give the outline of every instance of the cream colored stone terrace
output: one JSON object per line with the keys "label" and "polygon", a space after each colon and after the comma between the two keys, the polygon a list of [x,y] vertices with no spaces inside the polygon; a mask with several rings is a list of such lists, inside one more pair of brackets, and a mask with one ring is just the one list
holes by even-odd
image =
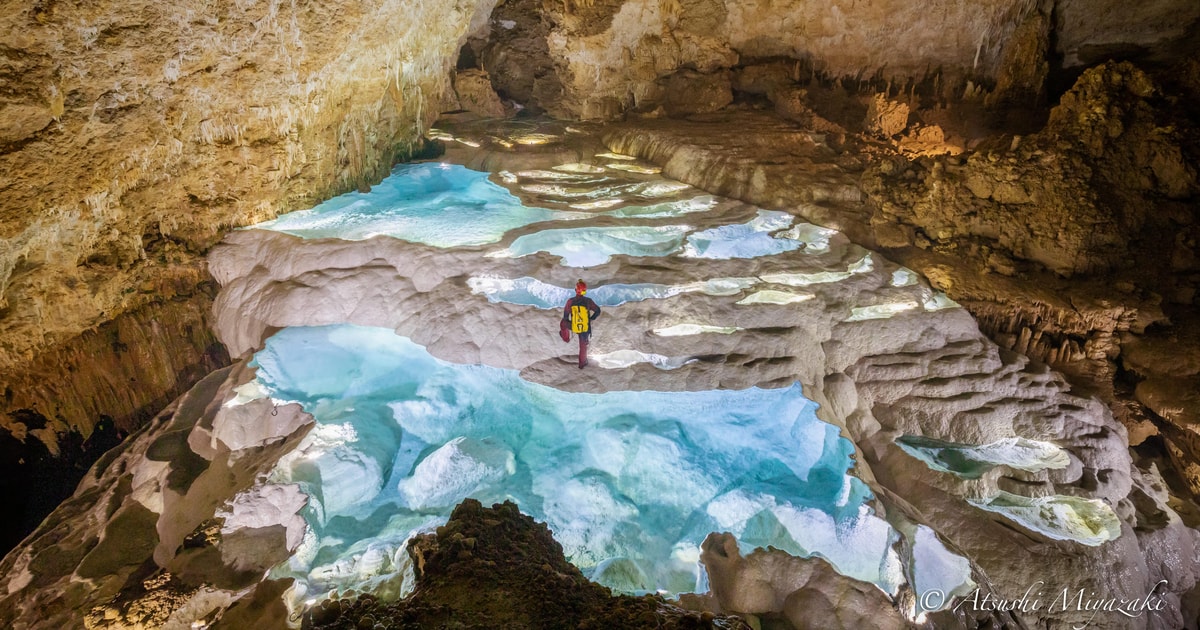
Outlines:
{"label": "cream colored stone terrace", "polygon": [[[519,369],[526,378],[568,389],[599,391],[628,388],[679,389],[786,385],[799,379],[825,419],[842,427],[858,448],[856,472],[878,495],[877,509],[902,532],[924,523],[973,563],[976,581],[1001,594],[1018,592],[1040,579],[1052,590],[1082,588],[1132,598],[1167,578],[1166,608],[1131,625],[1115,616],[1090,620],[1095,627],[1173,628],[1183,624],[1184,599],[1196,583],[1198,533],[1184,525],[1166,504],[1158,472],[1133,464],[1121,428],[1101,402],[1073,395],[1061,376],[988,342],[964,309],[922,305],[932,292],[925,284],[896,280],[897,266],[876,254],[837,280],[794,287],[785,283],[790,274],[844,271],[866,252],[836,234],[826,248],[801,249],[761,258],[699,261],[676,254],[654,257],[620,257],[586,270],[595,287],[609,280],[673,284],[713,277],[758,277],[762,284],[721,296],[692,293],[616,306],[592,347],[601,353],[625,348],[697,360],[664,370],[643,363],[624,368],[577,370],[555,334],[556,312],[492,301],[469,290],[470,277],[537,277],[566,286],[579,273],[545,252],[516,258],[485,256],[508,247],[515,239],[549,229],[612,223],[597,213],[592,217],[538,224],[515,230],[493,245],[445,249],[381,237],[361,241],[311,240],[257,230],[237,232],[214,250],[210,260],[223,291],[217,302],[216,333],[244,361],[275,327],[345,322],[394,328],[446,359]],[[39,627],[38,617],[68,624],[89,610],[101,610],[143,560],[196,579],[209,570],[217,590],[199,590],[165,615],[180,622],[233,607],[254,583],[233,568],[277,563],[297,535],[289,518],[274,529],[254,527],[227,533],[219,555],[181,549],[178,544],[302,435],[308,419],[287,408],[274,416],[266,399],[232,407],[224,404],[251,375],[241,365],[214,373],[120,453],[35,533],[29,544],[4,560],[8,597],[0,601],[0,615],[18,627]],[[999,465],[975,481],[934,470],[902,451],[893,440],[904,434],[975,445],[1014,436],[1053,441],[1067,450],[1069,462],[1065,468],[1028,472]],[[1120,537],[1094,546],[1061,540],[1013,524],[967,503],[993,496],[1000,490],[1030,497],[1065,495],[1102,502],[1119,518]],[[723,202],[706,212],[656,219],[622,218],[634,226],[686,221],[692,231],[746,221],[757,209]],[[731,335],[658,336],[652,331],[682,321],[739,326]],[[1083,623],[1090,613],[1040,610],[1025,623]],[[723,582],[724,594],[709,603],[749,614],[774,610],[740,610],[748,594]],[[807,297],[796,304],[754,303],[745,297],[766,288]],[[874,311],[871,320],[852,317],[855,308],[911,302],[907,309]],[[133,531],[144,531],[146,542],[133,550],[116,543]],[[260,623],[279,624],[279,609],[262,608]],[[286,516],[291,499],[283,495],[271,508]],[[780,575],[779,588],[805,588]],[[101,626],[123,623],[120,611],[111,621],[95,621]]]}
{"label": "cream colored stone terrace", "polygon": [[[1063,377],[998,347],[981,335],[973,319],[962,308],[901,310],[897,315],[856,322],[850,315],[855,307],[903,302],[930,290],[924,286],[893,287],[894,265],[876,254],[870,271],[835,282],[779,290],[813,297],[794,305],[748,304],[742,299],[771,282],[724,297],[692,293],[616,306],[621,325],[607,325],[592,345],[597,354],[624,349],[696,361],[665,370],[641,362],[625,369],[578,371],[561,359],[562,345],[550,331],[555,316],[534,308],[487,302],[482,295],[463,298],[468,277],[538,277],[567,287],[578,270],[565,269],[546,253],[516,259],[480,257],[526,234],[561,227],[561,223],[531,225],[509,233],[501,242],[469,253],[375,238],[364,242],[310,241],[252,231],[233,236],[214,253],[214,271],[226,291],[218,301],[217,330],[236,355],[258,347],[273,327],[342,321],[393,328],[447,359],[519,369],[526,378],[562,388],[595,391],[630,388],[687,389],[804,383],[807,394],[823,405],[823,418],[843,426],[861,450],[858,472],[878,492],[888,514],[931,526],[980,567],[989,582],[1003,592],[1041,578],[1062,586],[1082,581],[1103,592],[1129,594],[1151,587],[1168,565],[1154,563],[1157,545],[1168,544],[1183,552],[1169,570],[1185,576],[1171,600],[1177,602],[1195,581],[1197,533],[1176,519],[1157,491],[1157,472],[1133,465],[1126,444],[1125,431],[1101,402],[1073,395]],[[1040,534],[1014,530],[966,505],[965,500],[991,497],[1000,489],[1030,497],[1058,494],[1102,499],[1124,518],[1121,538],[1093,549],[1067,548]],[[994,472],[976,483],[933,472],[903,453],[892,441],[899,435],[919,435],[968,444],[982,444],[1013,435],[1057,442],[1072,454],[1065,470]],[[802,250],[763,258],[702,262],[670,255],[664,258],[618,258],[586,271],[590,277],[630,283],[676,284],[705,277],[757,277],[770,271],[809,272],[844,268],[863,252],[837,236],[829,254],[815,255]],[[748,208],[723,206],[721,210],[650,222],[686,221],[695,230],[746,220]],[[650,331],[682,321],[743,328],[729,335],[661,338]],[[1145,627],[1167,627],[1181,618],[1170,613]],[[1080,616],[1061,610],[1052,623],[1081,622]],[[439,311],[438,328],[429,327],[422,314]],[[1164,519],[1172,526],[1146,529],[1137,524]],[[478,334],[481,329],[504,331],[500,336]],[[594,221],[576,220],[571,227],[586,226]]]}
{"label": "cream colored stone terrace", "polygon": [[[219,240],[220,232],[379,179],[437,114],[447,72],[467,34],[486,40],[493,1],[294,5],[276,1],[177,5],[150,2],[87,6],[51,0],[31,4],[13,1],[4,7],[0,39],[6,88],[0,96],[0,170],[6,175],[0,194],[0,301],[6,308],[0,324],[0,369],[19,367],[45,348],[148,303],[152,295],[129,288],[158,285],[175,267],[199,264],[194,255]],[[949,77],[995,77],[1014,29],[1032,11],[1057,11],[1056,33],[1070,63],[1086,63],[1097,50],[1131,43],[1167,56],[1198,13],[1194,3],[1163,0],[1137,7],[1065,0],[1046,7],[1028,0],[994,0],[984,3],[882,3],[604,0],[545,5],[511,1],[501,8],[520,19],[492,21],[491,30],[523,29],[523,14],[544,12],[549,29],[533,40],[489,54],[517,72],[522,63],[540,75],[556,75],[539,106],[564,116],[607,117],[631,108],[652,110],[664,100],[663,81],[677,75],[682,86],[728,94],[730,67],[764,56],[794,58],[830,77],[880,76],[901,83],[941,71],[944,86],[959,85]],[[525,58],[521,50],[541,50],[543,57]]]}

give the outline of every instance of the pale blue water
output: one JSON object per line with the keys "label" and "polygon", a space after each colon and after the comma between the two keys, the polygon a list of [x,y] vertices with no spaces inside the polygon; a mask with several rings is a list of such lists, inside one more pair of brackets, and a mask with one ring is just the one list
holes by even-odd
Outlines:
{"label": "pale blue water", "polygon": [[682,255],[697,258],[721,259],[762,257],[795,250],[803,247],[804,243],[794,238],[782,237],[772,234],[784,230],[792,225],[793,217],[787,212],[759,210],[756,218],[742,224],[725,225],[694,233],[688,236]]}
{"label": "pale blue water", "polygon": [[1034,472],[1049,468],[1060,469],[1070,464],[1066,451],[1054,444],[1022,438],[1007,438],[983,445],[975,445],[952,443],[920,436],[905,435],[896,439],[897,445],[908,454],[922,461],[935,470],[952,473],[965,479],[978,479],[989,470],[1002,465],[1026,471]]}
{"label": "pale blue water", "polygon": [[276,400],[298,401],[319,423],[303,446],[273,472],[274,481],[300,483],[312,499],[304,514],[315,535],[291,562],[291,574],[308,581],[309,592],[363,587],[378,576],[363,568],[362,549],[371,548],[384,557],[399,557],[409,533],[441,523],[460,500],[472,496],[487,504],[511,498],[536,519],[547,522],[572,562],[601,582],[625,591],[661,590],[673,593],[697,589],[697,548],[709,531],[732,531],[745,548],[772,545],[798,555],[821,554],[841,571],[892,590],[900,579],[894,552],[887,549],[895,533],[863,505],[871,494],[862,482],[848,474],[853,447],[835,428],[815,418],[816,405],[803,397],[800,387],[733,391],[568,393],[522,380],[515,371],[447,363],[387,329],[342,326],[283,329],[255,356],[259,380]]}
{"label": "pale blue water", "polygon": [[505,188],[490,181],[486,173],[451,164],[419,163],[397,165],[386,179],[366,193],[352,192],[331,199],[308,210],[289,213],[253,227],[283,232],[306,238],[338,238],[346,240],[361,240],[380,235],[442,247],[472,246],[497,242],[509,230],[536,222],[553,219],[562,213],[543,208],[525,206]]}
{"label": "pale blue water", "polygon": [[520,236],[501,254],[516,258],[540,252],[545,252],[560,258],[563,266],[583,268],[604,264],[616,255],[647,257],[658,257],[667,256],[679,251],[685,236],[691,228],[684,225],[655,226],[582,227],[578,228],[550,229]]}
{"label": "pale blue water", "polygon": [[[648,392],[568,393],[525,382],[514,371],[446,363],[389,330],[348,326],[283,329],[256,356],[260,381],[276,400],[300,402],[319,422],[302,445],[271,473],[273,483],[299,483],[311,499],[303,514],[311,527],[300,549],[276,574],[298,579],[295,598],[334,590],[399,594],[406,570],[408,537],[443,523],[456,503],[469,496],[487,503],[510,499],[551,528],[571,560],[595,580],[623,591],[702,592],[707,589],[697,563],[700,543],[709,532],[732,531],[746,552],[756,546],[773,546],[797,555],[824,555],[841,573],[875,583],[891,594],[905,580],[894,545],[899,535],[870,511],[868,487],[850,475],[852,444],[814,416],[815,405],[803,397],[800,387],[681,393]],[[407,164],[368,193],[351,193],[258,226],[310,238],[364,239],[382,235],[446,248],[498,243],[509,230],[541,221],[577,220],[598,214],[632,220],[706,212],[718,203],[709,196],[590,213],[529,207],[481,173],[452,164]],[[831,232],[804,224],[783,232],[793,221],[788,213],[761,211],[751,222],[696,231],[687,225],[591,227],[545,230],[525,235],[491,256],[557,255],[566,266],[588,267],[620,255],[743,258],[772,255],[804,247],[814,253],[828,251]],[[733,296],[761,281],[757,278],[716,278],[676,285],[643,283],[599,285],[588,293],[603,307],[694,292]],[[471,289],[490,300],[557,309],[572,292],[533,277],[511,279],[470,278]],[[924,583],[968,584],[966,574],[938,544],[913,547],[933,560],[911,567]]]}
{"label": "pale blue water", "polygon": [[[678,285],[667,285],[652,283],[618,284],[608,284],[591,288],[587,293],[600,307],[611,306],[651,299],[663,299],[689,292],[700,292],[712,295],[733,295],[754,284],[756,278],[717,278],[711,280],[701,281]],[[468,283],[473,292],[485,295],[490,302],[502,302],[546,309],[560,309],[574,294],[574,289],[552,285],[530,277],[522,277],[514,279],[492,278],[469,278]]]}

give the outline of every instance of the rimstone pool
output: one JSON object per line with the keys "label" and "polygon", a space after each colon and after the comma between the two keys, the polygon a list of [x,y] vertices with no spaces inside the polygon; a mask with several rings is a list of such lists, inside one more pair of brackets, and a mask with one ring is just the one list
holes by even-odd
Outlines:
{"label": "rimstone pool", "polygon": [[[699,545],[710,532],[729,531],[745,545],[828,559],[837,570],[895,595],[902,585],[952,592],[972,586],[969,566],[922,527],[906,563],[896,551],[900,535],[873,512],[870,489],[852,473],[854,447],[836,428],[818,419],[799,385],[733,390],[568,392],[526,381],[514,370],[444,361],[389,329],[349,325],[287,328],[270,337],[254,358],[259,392],[278,403],[297,402],[318,421],[308,438],[269,473],[271,483],[298,484],[308,496],[305,540],[275,576],[296,578],[296,603],[331,592],[406,593],[413,577],[404,545],[411,536],[443,523],[456,503],[470,496],[486,503],[510,500],[550,527],[569,559],[594,580],[621,592],[669,594],[707,591]],[[839,282],[873,269],[872,254],[841,241],[831,247],[834,231],[795,221],[788,213],[760,210],[748,221],[704,229],[662,221],[709,211],[719,200],[678,185],[604,186],[601,175],[578,166],[500,175],[511,184],[524,177],[557,183],[522,188],[551,195],[549,207],[586,197],[596,204],[594,213],[528,206],[487,175],[452,164],[404,164],[370,193],[352,193],[257,226],[299,236],[353,240],[384,236],[445,248],[483,246],[488,257],[519,257],[545,251],[570,267],[589,267],[619,256],[713,259],[756,258],[797,251],[814,261],[810,267],[746,277],[719,277],[677,284],[599,283],[588,293],[604,308],[692,293],[739,298],[738,305],[779,304],[816,297],[767,287],[805,287]],[[491,302],[557,310],[571,294],[567,288],[536,278],[469,277],[469,289]],[[592,215],[624,220],[660,219],[657,224],[539,229],[517,236],[507,247],[488,249],[517,227],[584,220]],[[642,361],[673,370],[689,361],[626,349],[595,355],[596,368],[621,369]],[[742,328],[687,321],[653,330],[660,337],[731,335]],[[636,189],[678,198],[635,206],[612,196]],[[897,269],[891,285],[911,288],[916,282]]]}

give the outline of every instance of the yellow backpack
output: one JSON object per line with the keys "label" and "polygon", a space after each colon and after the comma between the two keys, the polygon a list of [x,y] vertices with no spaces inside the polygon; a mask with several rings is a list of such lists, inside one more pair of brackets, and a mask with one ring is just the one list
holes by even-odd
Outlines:
{"label": "yellow backpack", "polygon": [[573,304],[571,307],[571,328],[573,333],[586,333],[589,329],[589,319],[590,315],[586,305]]}

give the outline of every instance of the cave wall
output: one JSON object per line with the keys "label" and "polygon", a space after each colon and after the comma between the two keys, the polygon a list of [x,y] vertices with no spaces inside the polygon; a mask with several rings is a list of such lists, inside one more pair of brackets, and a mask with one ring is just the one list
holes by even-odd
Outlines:
{"label": "cave wall", "polygon": [[228,231],[381,179],[395,162],[410,155],[422,130],[436,117],[446,80],[461,41],[485,21],[495,1],[419,2],[388,0],[332,4],[250,0],[174,3],[145,2],[103,3],[0,0],[0,394],[0,462],[18,515],[0,535],[5,551],[75,488],[81,474],[104,448],[85,448],[102,420],[120,435],[136,430],[167,403],[229,358],[208,328],[213,292],[203,253]]}
{"label": "cave wall", "polygon": [[84,3],[6,0],[0,8],[0,255],[0,372],[27,362],[44,349],[147,302],[153,293],[137,290],[144,284],[154,285],[175,266],[189,267],[228,228],[258,221],[380,179],[395,161],[409,154],[422,128],[436,116],[447,72],[466,33],[483,23],[495,0],[448,2],[385,0],[332,4],[245,0],[196,3]]}
{"label": "cave wall", "polygon": [[901,83],[941,72],[957,79],[971,74],[992,75],[1005,40],[1036,3],[1025,0],[989,0],[971,3],[944,1],[929,3],[883,2],[868,3],[789,0],[785,2],[701,0],[600,1],[556,4],[546,15],[552,26],[547,42],[565,89],[561,102],[546,109],[562,117],[614,118],[627,109],[651,109],[667,100],[665,93],[686,90],[699,95],[709,110],[728,104],[713,95],[730,93],[729,69],[747,60],[783,57],[804,62],[803,74],[817,73],[829,77],[876,77]]}
{"label": "cave wall", "polygon": [[[684,115],[721,109],[736,93],[765,94],[782,81],[861,79],[902,86],[935,78],[940,95],[962,97],[969,79],[997,85],[993,94],[1041,97],[1048,55],[1069,68],[1113,54],[1169,62],[1195,42],[1200,8],[1193,0],[1156,0],[1143,7],[1104,1],[1102,7],[1076,0],[1010,0],[907,2],[671,0],[383,0],[329,5],[260,0],[165,3],[80,4],[55,0],[0,0],[0,388],[0,418],[14,436],[28,430],[10,413],[36,407],[49,421],[37,436],[52,450],[56,433],[71,427],[87,437],[95,420],[107,415],[129,430],[206,369],[224,362],[208,337],[205,252],[228,231],[379,180],[395,161],[410,156],[444,103],[448,75],[465,40],[501,96],[562,118],[612,119],[630,113]],[[1164,154],[1159,163],[1187,177],[1151,176],[1151,189],[1170,179],[1186,185],[1152,192],[1184,205],[1194,196],[1195,174],[1182,154]],[[1063,234],[1045,232],[1049,260],[1064,269],[1096,261],[1078,255],[1080,226],[1067,223]],[[959,165],[980,184],[1020,179],[1019,170],[980,154]],[[972,205],[997,206],[1004,226],[1010,207],[992,188],[956,187]],[[910,215],[894,220],[929,225],[954,219],[913,199],[899,199]],[[1116,108],[1108,121],[1158,134],[1159,120]],[[1125,255],[1124,226],[1114,220],[1103,241],[1106,257]],[[1168,301],[1192,301],[1195,280],[1167,292]],[[1124,173],[1119,162],[1101,160],[1104,173]],[[130,334],[145,352],[122,351]],[[1113,206],[1136,207],[1140,196]],[[1094,182],[1067,182],[1086,191]],[[1018,229],[1010,241],[1028,243]],[[1175,247],[1191,257],[1192,245]]]}
{"label": "cave wall", "polygon": [[1182,56],[1194,55],[1200,32],[1197,28],[1200,17],[1200,3],[1169,0],[1151,0],[1134,4],[1113,0],[1057,0],[1053,6],[1057,20],[1058,43],[1057,48],[1064,66],[1071,67],[1100,63],[1112,57],[1169,62]]}
{"label": "cave wall", "polygon": [[[454,2],[378,0],[346,6],[239,0],[198,5],[136,2],[110,6],[6,0],[0,19],[0,314],[0,373],[20,368],[46,349],[145,304],[174,267],[190,267],[230,227],[252,223],[379,179],[394,161],[412,153],[421,131],[436,117],[460,44],[473,34],[480,42],[478,58],[504,96],[564,118],[614,118],[633,110],[681,115],[724,107],[748,82],[735,71],[762,58],[778,59],[779,71],[832,78],[871,78],[900,85],[937,75],[944,91],[968,78],[1008,81],[1011,68],[1028,61],[1018,52],[1051,35],[1064,64],[1088,62],[1099,50],[1170,54],[1195,35],[1200,6],[1181,0],[1157,0],[1144,8],[1123,4],[1102,12],[1075,0],[1015,0],[904,2],[669,0],[461,0]],[[1033,91],[1041,72],[1034,72],[1021,86]]]}
{"label": "cave wall", "polygon": [[739,68],[765,60],[783,61],[793,81],[815,77],[831,80],[873,80],[881,86],[898,87],[921,83],[943,98],[956,99],[972,93],[981,84],[1040,95],[1040,85],[1027,83],[1044,81],[1051,55],[1057,68],[1075,68],[1105,61],[1110,57],[1172,61],[1186,56],[1197,39],[1200,5],[1178,0],[1157,0],[1145,6],[1105,1],[1102,8],[1081,0],[1006,0],[907,2],[849,2],[833,0],[562,0],[511,0],[494,14],[491,41],[480,45],[480,62],[502,94],[558,117],[611,120],[631,111],[676,115],[714,111],[728,104],[739,87]]}

